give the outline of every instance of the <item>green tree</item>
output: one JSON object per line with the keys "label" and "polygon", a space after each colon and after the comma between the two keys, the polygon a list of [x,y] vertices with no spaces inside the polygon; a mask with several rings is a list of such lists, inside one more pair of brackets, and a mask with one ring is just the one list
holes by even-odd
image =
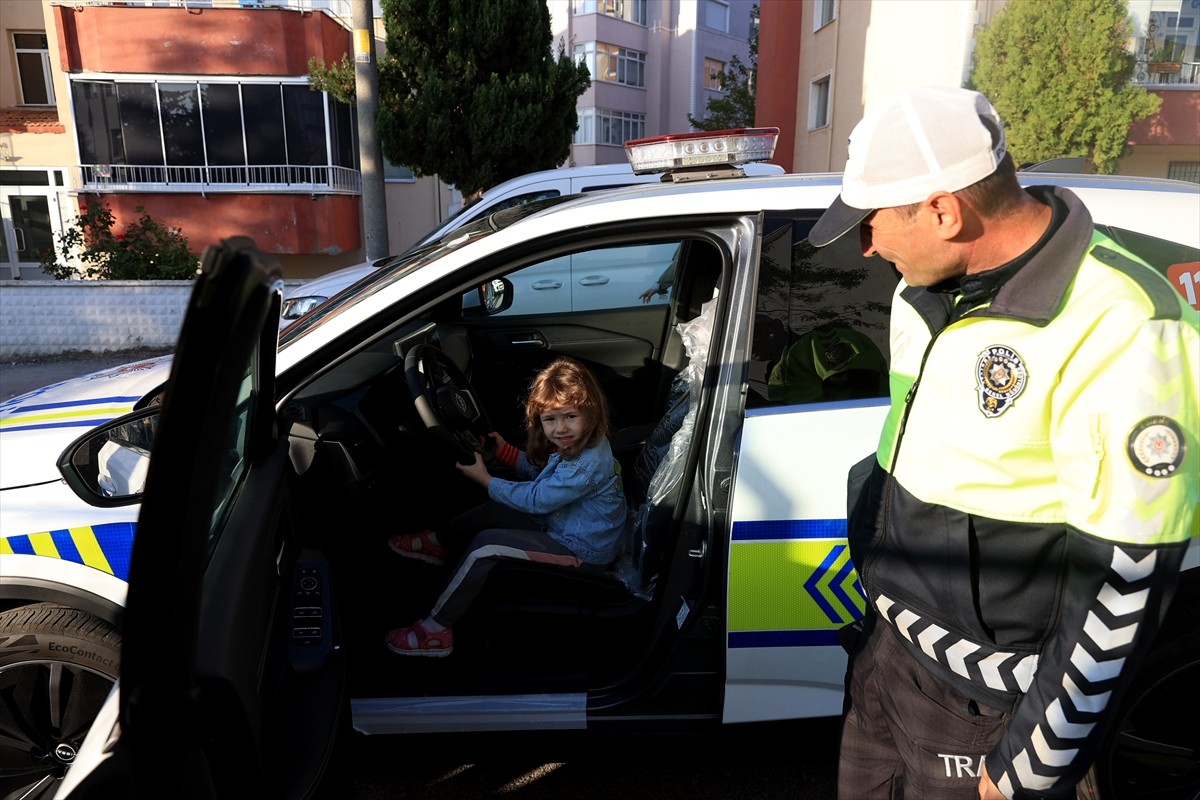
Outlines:
{"label": "green tree", "polygon": [[92,201],[61,234],[56,235],[57,247],[44,252],[40,264],[43,271],[59,280],[75,278],[125,280],[193,279],[199,267],[199,259],[189,250],[188,241],[179,231],[167,228],[144,213],[143,206],[136,207],[141,218],[127,226],[124,234],[119,236],[112,231],[116,219],[107,205]]}
{"label": "green tree", "polygon": [[310,90],[326,92],[340,102],[353,106],[357,102],[356,87],[356,75],[354,63],[351,61],[348,53],[344,53],[341,60],[328,65],[314,57],[308,60]]}
{"label": "green tree", "polygon": [[393,163],[408,166],[419,176],[437,175],[469,197],[498,182],[527,172],[556,167],[566,160],[577,125],[576,100],[591,85],[587,67],[571,60],[560,41],[556,56],[551,47],[550,18],[546,0],[382,0],[386,47],[379,63],[379,93],[378,132],[384,155]]}
{"label": "green tree", "polygon": [[1124,150],[1131,125],[1157,112],[1162,99],[1131,83],[1136,59],[1129,49],[1131,25],[1125,0],[1011,0],[979,37],[975,51],[976,65],[969,85],[988,96],[1004,119],[1009,149],[1020,166],[1060,157],[1085,157],[1095,173],[1112,174]]}
{"label": "green tree", "polygon": [[688,122],[697,130],[710,131],[754,126],[755,122],[759,40],[759,7],[756,3],[751,9],[751,32],[749,40],[749,66],[743,64],[737,56],[732,56],[722,72],[720,82],[724,95],[710,99],[706,102],[706,116],[700,120],[688,114]]}

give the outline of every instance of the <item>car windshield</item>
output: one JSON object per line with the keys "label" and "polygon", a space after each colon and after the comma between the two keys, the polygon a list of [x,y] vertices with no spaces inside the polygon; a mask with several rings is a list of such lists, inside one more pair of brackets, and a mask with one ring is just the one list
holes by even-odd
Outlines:
{"label": "car windshield", "polygon": [[526,203],[497,211],[482,219],[470,222],[452,231],[439,240],[417,249],[407,255],[383,262],[379,267],[342,290],[281,332],[279,346],[284,348],[297,339],[306,331],[318,326],[375,292],[379,288],[437,261],[467,243],[489,235],[538,212],[573,198],[569,195]]}

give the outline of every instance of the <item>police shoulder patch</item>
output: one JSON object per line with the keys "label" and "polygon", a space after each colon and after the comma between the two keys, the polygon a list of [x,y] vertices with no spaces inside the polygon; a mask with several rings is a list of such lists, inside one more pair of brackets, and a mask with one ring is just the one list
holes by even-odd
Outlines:
{"label": "police shoulder patch", "polygon": [[1024,390],[1027,380],[1027,371],[1023,360],[1015,350],[1003,345],[992,345],[985,349],[978,357],[976,368],[977,385],[980,409],[986,417],[997,417],[1006,411]]}
{"label": "police shoulder patch", "polygon": [[1161,416],[1151,416],[1140,421],[1129,434],[1127,450],[1133,466],[1140,472],[1150,477],[1159,478],[1170,477],[1175,474],[1185,458],[1186,450],[1184,435],[1179,424],[1169,417]]}

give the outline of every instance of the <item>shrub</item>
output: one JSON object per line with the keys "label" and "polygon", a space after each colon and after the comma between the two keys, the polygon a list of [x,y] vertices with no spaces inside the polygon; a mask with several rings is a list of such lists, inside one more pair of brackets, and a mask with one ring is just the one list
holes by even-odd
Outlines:
{"label": "shrub", "polygon": [[56,279],[63,280],[75,278],[124,280],[191,279],[195,277],[199,264],[198,258],[190,251],[186,237],[154,220],[139,206],[135,209],[141,216],[136,222],[129,224],[123,237],[118,237],[112,230],[115,220],[111,210],[99,202],[89,204],[69,227],[57,236],[57,250],[47,250],[41,261],[42,270]]}

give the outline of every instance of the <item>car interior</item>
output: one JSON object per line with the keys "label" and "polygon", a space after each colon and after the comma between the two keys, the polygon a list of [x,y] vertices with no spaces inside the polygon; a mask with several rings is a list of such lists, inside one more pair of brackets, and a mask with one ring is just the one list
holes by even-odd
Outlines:
{"label": "car interior", "polygon": [[[352,697],[582,691],[619,683],[635,670],[664,621],[655,589],[663,572],[692,565],[672,555],[673,517],[686,483],[664,477],[679,474],[687,457],[686,434],[669,446],[692,404],[687,368],[691,359],[683,331],[697,336],[697,321],[720,284],[729,259],[716,242],[697,236],[677,237],[679,264],[669,304],[643,305],[633,295],[629,307],[543,316],[471,315],[458,296],[434,305],[296,392],[283,408],[303,516],[326,534],[320,546],[333,556],[332,583],[339,606],[351,682]],[[483,593],[455,628],[455,653],[444,659],[399,656],[384,648],[384,633],[425,617],[452,571],[452,561],[439,567],[396,556],[386,547],[389,535],[432,529],[487,499],[485,492],[453,468],[492,429],[519,447],[524,442],[523,402],[528,383],[542,366],[561,354],[585,362],[599,377],[610,405],[612,445],[620,463],[634,522],[624,555],[604,574],[515,562],[494,570]],[[654,505],[642,505],[657,471]]]}

